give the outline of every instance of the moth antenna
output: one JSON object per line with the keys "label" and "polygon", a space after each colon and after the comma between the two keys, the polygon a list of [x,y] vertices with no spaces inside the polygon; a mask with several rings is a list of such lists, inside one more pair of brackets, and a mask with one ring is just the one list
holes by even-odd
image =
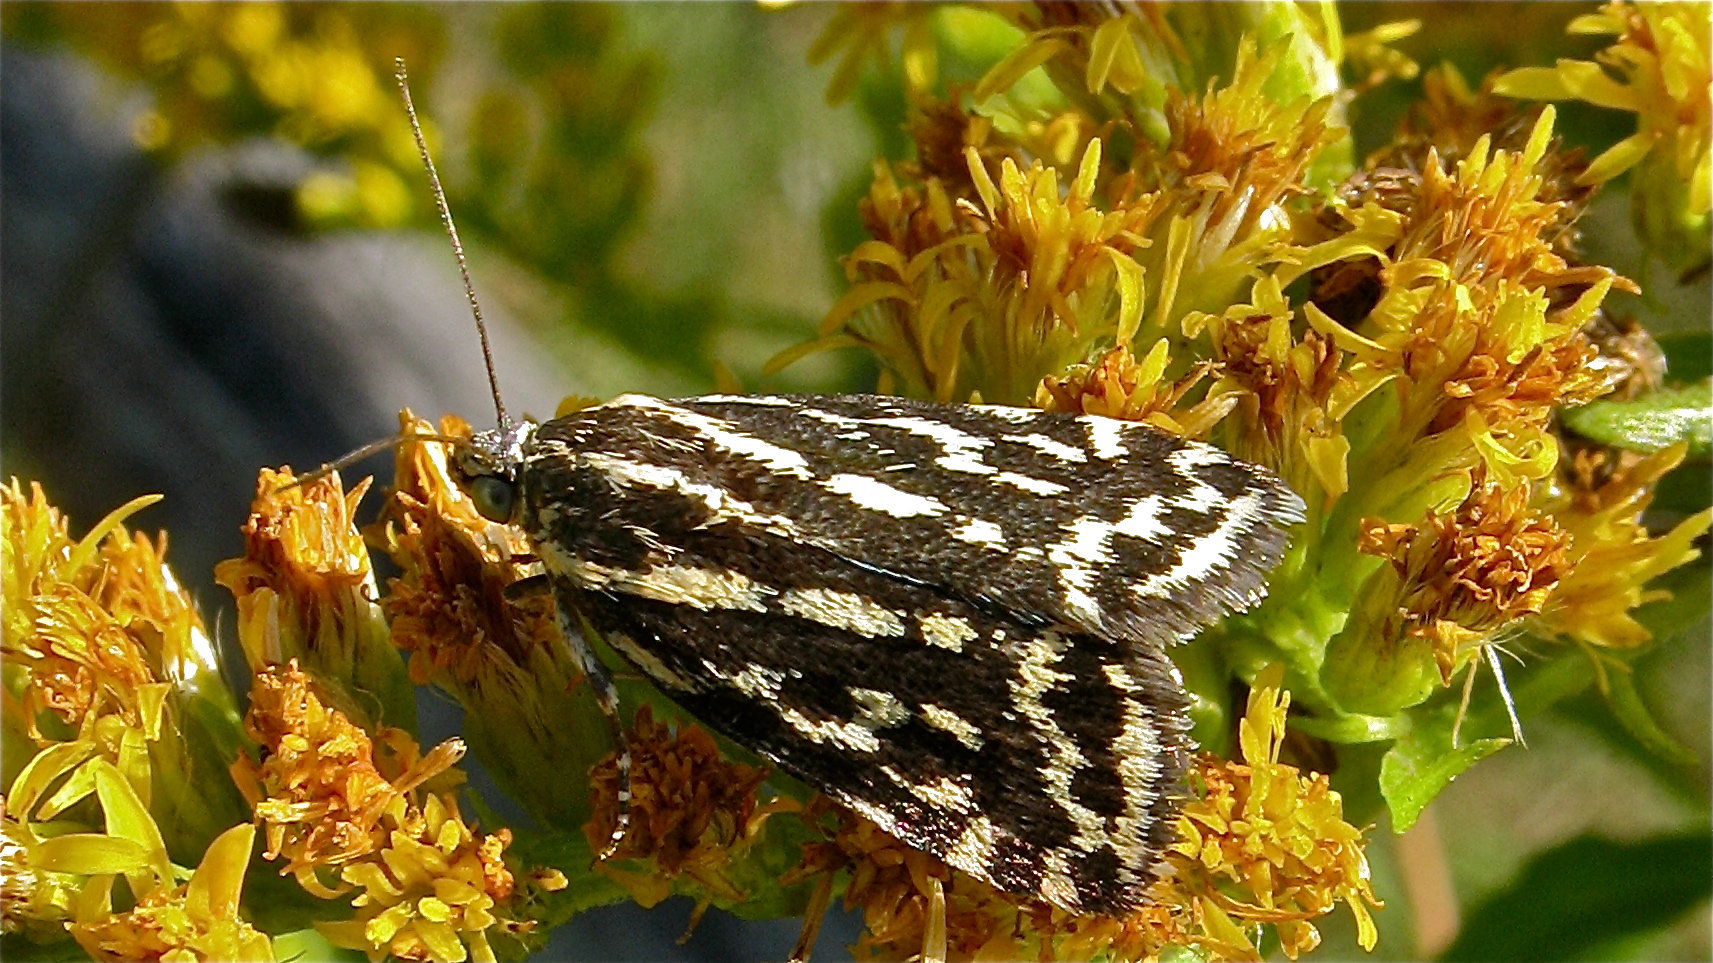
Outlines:
{"label": "moth antenna", "polygon": [[444,228],[451,242],[480,338],[484,360],[501,433],[508,432],[512,427],[501,397],[488,334],[486,330],[479,304],[468,269],[465,255],[439,178],[426,143],[424,134],[413,105],[403,58],[395,58],[396,78],[400,88],[414,138],[427,173]]}
{"label": "moth antenna", "polygon": [[309,484],[345,467],[379,452],[394,448],[401,443],[412,440],[437,441],[449,445],[467,444],[466,439],[432,433],[414,432],[403,432],[378,441],[368,443],[337,458],[275,490],[275,495]]}

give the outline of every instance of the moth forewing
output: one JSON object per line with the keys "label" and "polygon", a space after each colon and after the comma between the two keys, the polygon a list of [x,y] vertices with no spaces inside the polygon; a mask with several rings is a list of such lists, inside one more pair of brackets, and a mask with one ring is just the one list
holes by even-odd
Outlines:
{"label": "moth forewing", "polygon": [[620,653],[704,722],[905,840],[1000,888],[1082,912],[1120,913],[1140,905],[1169,836],[1186,746],[1183,687],[1160,647],[1224,612],[1254,603],[1301,504],[1273,475],[1138,424],[1020,409],[936,405],[872,396],[660,399],[626,396],[539,426],[519,450],[520,520],[554,582],[561,606],[575,606]]}

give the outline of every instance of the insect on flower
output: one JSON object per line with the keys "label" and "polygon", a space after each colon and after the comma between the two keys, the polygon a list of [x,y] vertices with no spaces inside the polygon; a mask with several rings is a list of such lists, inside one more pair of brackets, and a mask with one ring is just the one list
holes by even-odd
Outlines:
{"label": "insect on flower", "polygon": [[[1189,745],[1183,686],[1164,648],[1227,613],[1255,605],[1303,505],[1274,474],[1139,423],[1010,407],[932,404],[882,396],[710,396],[670,401],[629,394],[542,424],[511,422],[495,389],[499,427],[459,444],[451,461],[461,484],[488,520],[521,526],[544,568],[562,628],[618,738],[621,810],[613,842],[625,832],[628,766],[613,683],[582,634],[584,624],[698,719],[904,840],[1001,889],[1075,911],[1118,915],[1141,904],[1171,834]],[[410,102],[401,63],[398,80],[487,347],[461,247]]]}

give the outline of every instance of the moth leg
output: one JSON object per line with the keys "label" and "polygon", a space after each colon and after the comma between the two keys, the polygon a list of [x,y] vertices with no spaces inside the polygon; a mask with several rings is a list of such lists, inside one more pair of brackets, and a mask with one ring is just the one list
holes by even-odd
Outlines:
{"label": "moth leg", "polygon": [[555,612],[561,632],[585,676],[607,721],[617,756],[617,809],[613,834],[595,857],[597,862],[609,859],[616,853],[628,829],[630,814],[632,761],[627,739],[618,710],[618,693],[610,673],[594,652],[584,635],[575,612],[575,590],[555,585]]}

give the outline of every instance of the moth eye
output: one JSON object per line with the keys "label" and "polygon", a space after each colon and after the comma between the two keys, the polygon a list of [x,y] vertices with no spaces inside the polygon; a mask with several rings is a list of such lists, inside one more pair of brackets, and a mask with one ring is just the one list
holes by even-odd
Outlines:
{"label": "moth eye", "polygon": [[480,475],[469,480],[467,489],[476,509],[483,517],[496,522],[510,522],[516,499],[516,486],[507,479],[492,475]]}

